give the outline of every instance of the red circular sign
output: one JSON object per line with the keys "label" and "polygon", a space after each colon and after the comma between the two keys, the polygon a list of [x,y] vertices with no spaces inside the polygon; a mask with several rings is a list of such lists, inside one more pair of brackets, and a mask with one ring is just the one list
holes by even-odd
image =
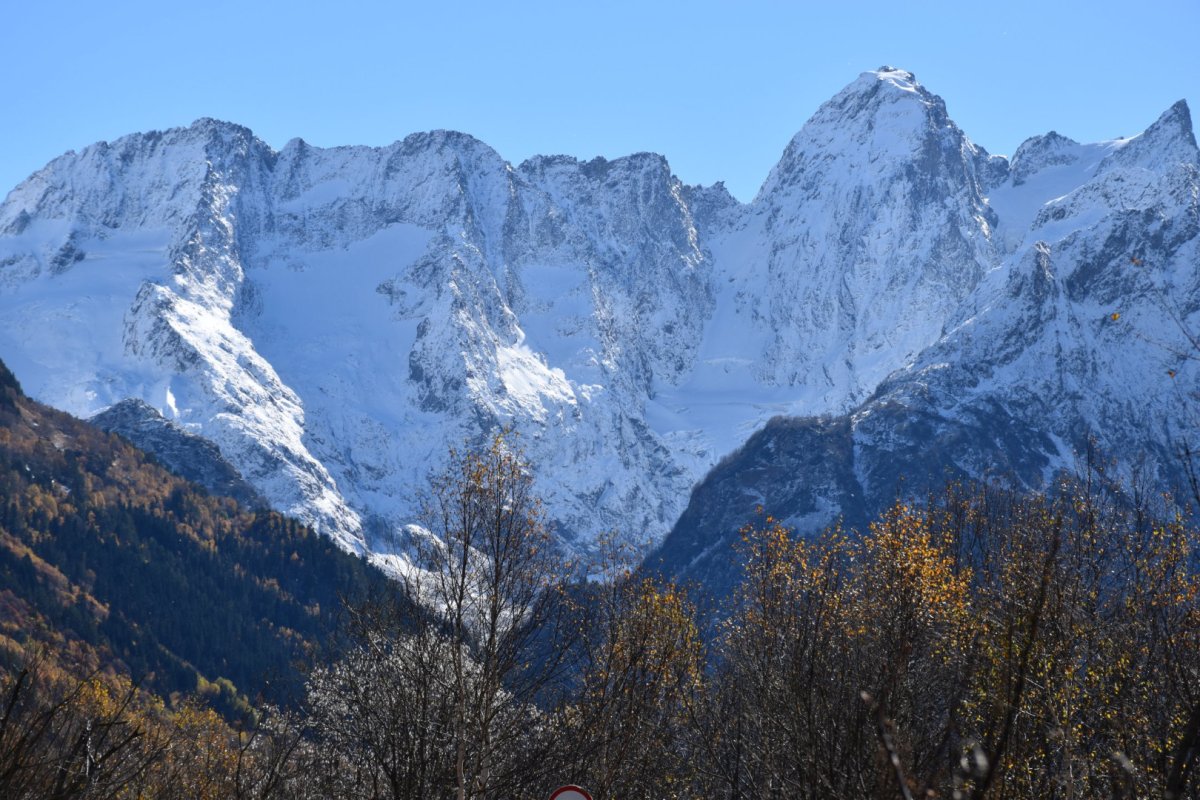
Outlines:
{"label": "red circular sign", "polygon": [[555,790],[550,796],[549,800],[592,800],[590,794],[585,790],[580,787],[573,785],[567,785]]}

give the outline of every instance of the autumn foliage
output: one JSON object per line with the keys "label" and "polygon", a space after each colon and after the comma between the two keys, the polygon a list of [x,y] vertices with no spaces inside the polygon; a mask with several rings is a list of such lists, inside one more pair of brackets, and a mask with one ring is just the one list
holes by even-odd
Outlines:
{"label": "autumn foliage", "polygon": [[[518,444],[504,437],[452,454],[447,470],[432,479],[409,579],[387,589],[341,555],[323,561],[325,541],[273,515],[252,515],[170,477],[120,443],[54,416],[32,426],[34,409],[19,398],[0,407],[10,424],[0,430],[0,486],[7,492],[0,534],[0,798],[544,798],[556,784],[578,782],[599,798],[1200,798],[1200,537],[1181,511],[1165,498],[1152,502],[1094,470],[1035,496],[987,486],[953,487],[917,502],[897,502],[866,529],[800,537],[765,513],[742,531],[743,581],[734,595],[714,605],[701,586],[682,586],[639,565],[640,550],[619,536],[605,536],[589,559],[568,562],[552,542]],[[271,667],[292,669],[293,690],[276,694],[283,709],[241,693]],[[148,579],[178,606],[160,609],[112,573]],[[355,589],[336,632],[330,585]],[[219,602],[228,611],[188,626],[188,615]],[[302,681],[293,659],[320,657]]]}
{"label": "autumn foliage", "polygon": [[712,689],[709,758],[717,768],[710,789],[731,795],[767,796],[776,791],[819,797],[1180,797],[1196,744],[1188,722],[1196,707],[1200,651],[1196,534],[1177,518],[1154,515],[1094,486],[1064,482],[1051,497],[1028,497],[994,489],[951,489],[918,508],[898,503],[860,536],[831,531],[815,541],[796,540],[770,517],[744,531],[748,570],[737,611],[722,625]]}

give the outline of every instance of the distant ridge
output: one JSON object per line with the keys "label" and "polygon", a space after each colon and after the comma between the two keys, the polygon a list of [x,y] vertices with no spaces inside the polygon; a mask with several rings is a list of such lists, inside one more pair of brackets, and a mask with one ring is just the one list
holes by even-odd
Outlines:
{"label": "distant ridge", "polygon": [[[388,147],[315,148],[296,139],[276,152],[243,127],[213,120],[98,144],[56,159],[11,193],[0,210],[0,349],[33,397],[86,417],[132,399],[215,445],[222,459],[273,508],[295,515],[393,574],[406,569],[404,525],[414,521],[425,476],[444,462],[447,450],[503,424],[519,432],[563,545],[585,552],[601,532],[616,529],[663,541],[687,510],[689,495],[724,457],[729,514],[688,529],[702,552],[722,542],[748,505],[781,506],[797,525],[818,526],[891,492],[897,475],[981,475],[1000,466],[1032,485],[1071,463],[1090,438],[1104,451],[1140,459],[1158,486],[1177,480],[1174,442],[1185,424],[1177,398],[1200,388],[1185,358],[1187,339],[1164,302],[1194,331],[1198,291],[1197,150],[1187,105],[1176,103],[1139,136],[1088,145],[1050,134],[1023,144],[1011,162],[975,145],[913,74],[891,67],[864,73],[820,108],[790,142],[753,203],[739,204],[721,187],[685,187],[655,153],[594,161],[538,156],[515,167],[473,136],[447,131],[414,134]],[[834,418],[817,447],[846,453],[844,477],[782,468],[766,450],[746,462],[731,454],[750,441],[766,442],[793,423],[779,423],[751,441],[773,417]]]}

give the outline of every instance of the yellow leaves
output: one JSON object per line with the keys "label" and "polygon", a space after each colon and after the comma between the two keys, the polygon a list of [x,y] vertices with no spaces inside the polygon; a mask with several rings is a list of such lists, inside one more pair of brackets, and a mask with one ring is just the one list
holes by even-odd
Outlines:
{"label": "yellow leaves", "polygon": [[765,526],[749,526],[742,531],[747,567],[741,596],[747,607],[741,620],[745,636],[757,629],[764,638],[806,623],[802,615],[815,614],[838,635],[854,639],[887,635],[888,630],[924,630],[936,649],[947,657],[966,644],[970,617],[970,570],[959,566],[946,545],[934,535],[931,516],[900,502],[858,539],[852,539],[835,530],[816,540],[794,539],[786,528],[768,516]]}
{"label": "yellow leaves", "polygon": [[884,629],[902,628],[911,632],[926,631],[933,648],[945,656],[951,655],[967,641],[970,612],[970,570],[959,566],[946,545],[934,536],[931,515],[898,502],[879,522],[873,523],[861,544],[861,565],[855,576],[853,617],[882,618],[877,627]]}
{"label": "yellow leaves", "polygon": [[877,681],[891,688],[893,714],[921,696],[924,681],[944,679],[950,683],[932,691],[935,702],[961,696],[954,714],[970,737],[994,741],[1007,715],[1015,712],[1011,749],[1002,764],[1015,796],[1035,796],[1046,759],[1089,769],[1118,749],[1146,772],[1148,751],[1162,744],[1169,731],[1151,709],[1162,706],[1156,691],[1165,657],[1195,659],[1200,650],[1200,581],[1194,573],[1198,536],[1179,521],[1139,529],[1083,491],[1066,486],[1058,499],[1001,496],[949,497],[933,510],[898,503],[858,537],[799,540],[774,524],[743,530],[749,564],[740,599],[746,607],[728,627],[728,647],[744,659],[746,676],[766,675],[784,665],[802,663],[817,683],[858,690]]}
{"label": "yellow leaves", "polygon": [[653,706],[644,709],[645,713],[659,713],[658,704],[671,711],[683,692],[690,692],[703,681],[703,650],[699,632],[695,622],[695,609],[682,591],[676,585],[647,578],[622,584],[615,595],[615,603],[609,610],[613,622],[597,660],[590,669],[587,678],[594,701],[617,694],[632,702]]}

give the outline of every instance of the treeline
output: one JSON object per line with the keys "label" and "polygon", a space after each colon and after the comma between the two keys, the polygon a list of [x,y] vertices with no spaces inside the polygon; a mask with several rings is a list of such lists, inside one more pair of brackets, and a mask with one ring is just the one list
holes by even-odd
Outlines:
{"label": "treeline", "polygon": [[244,511],[229,499],[215,497],[173,475],[123,440],[25,398],[10,373],[0,364],[0,669],[11,673],[36,660],[41,674],[79,680],[103,673],[135,679],[142,689],[171,701],[200,691],[232,719],[251,714],[251,702],[294,704],[303,696],[305,665],[339,635],[343,603],[367,597],[386,581],[381,574],[296,522],[275,513]]}
{"label": "treeline", "polygon": [[[918,507],[898,503],[865,531],[798,539],[769,516],[744,531],[745,578],[730,605],[702,618],[688,591],[636,569],[611,546],[583,590],[557,592],[534,544],[524,556],[515,542],[538,542],[536,512],[515,532],[492,541],[488,532],[513,529],[489,468],[469,467],[459,475],[504,511],[489,515],[459,488],[434,493],[455,513],[430,518],[436,535],[418,590],[447,615],[416,630],[388,626],[386,613],[361,628],[360,646],[310,680],[305,736],[329,760],[312,797],[543,797],[555,783],[578,782],[598,797],[1023,798],[1200,797],[1193,773],[1200,745],[1200,536],[1185,524],[1094,483],[1060,482],[1052,496],[1029,496],[994,488],[951,488]],[[541,606],[509,606],[513,586],[540,582],[551,590],[536,595]],[[476,556],[463,549],[462,534],[476,526]]]}
{"label": "treeline", "polygon": [[638,567],[636,551],[608,538],[590,563],[564,564],[548,536],[527,464],[500,436],[486,449],[453,454],[449,469],[431,484],[409,579],[352,606],[339,653],[310,671],[300,703],[282,708],[264,706],[235,730],[195,699],[157,707],[124,684],[41,680],[37,671],[13,673],[0,689],[0,797],[545,798],[557,784],[580,783],[596,797],[1021,798],[1200,797],[1194,771],[1200,748],[1200,536],[1183,520],[1092,474],[1085,483],[1064,481],[1043,497],[986,487],[953,487],[917,506],[897,504],[866,530],[799,539],[767,515],[743,532],[744,579],[734,598],[701,614],[702,587],[683,587]]}

